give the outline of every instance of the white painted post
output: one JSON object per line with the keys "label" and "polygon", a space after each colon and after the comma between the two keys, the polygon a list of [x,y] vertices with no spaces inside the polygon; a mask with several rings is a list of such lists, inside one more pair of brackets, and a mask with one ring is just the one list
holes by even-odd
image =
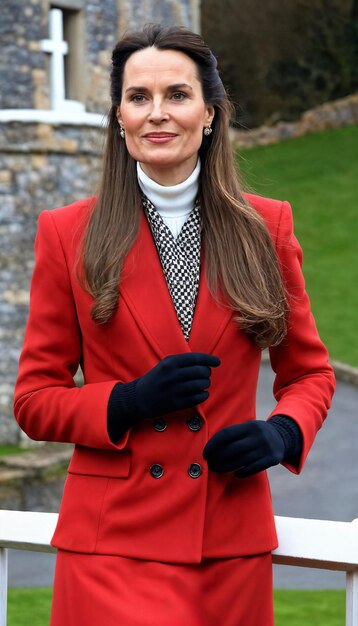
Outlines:
{"label": "white painted post", "polygon": [[358,626],[358,570],[351,572],[347,572],[346,577],[346,626]]}
{"label": "white painted post", "polygon": [[[346,578],[346,626],[358,626],[358,570],[356,568],[350,571],[347,571]],[[358,547],[358,518],[352,521],[352,527],[355,537],[354,544],[352,541],[352,546]]]}
{"label": "white painted post", "polygon": [[65,79],[64,58],[68,51],[68,44],[63,38],[63,12],[59,9],[51,9],[50,14],[49,25],[50,39],[41,40],[41,49],[51,55],[51,96],[52,108],[56,110],[60,108],[65,99]]}
{"label": "white painted post", "polygon": [[0,548],[0,626],[6,626],[7,622],[7,599],[8,577],[8,550],[5,548]]}

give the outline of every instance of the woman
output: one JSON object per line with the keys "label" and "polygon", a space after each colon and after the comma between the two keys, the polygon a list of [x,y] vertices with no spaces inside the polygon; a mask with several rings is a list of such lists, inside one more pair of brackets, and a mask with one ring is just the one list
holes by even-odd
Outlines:
{"label": "woman", "polygon": [[[111,106],[102,181],[97,197],[40,214],[29,316],[15,395],[15,413],[21,427],[34,439],[76,443],[53,542],[58,551],[51,625],[200,626],[270,626],[273,622],[270,551],[277,546],[266,468],[281,462],[298,474],[325,416],[334,390],[334,377],[313,321],[301,271],[301,252],[293,233],[289,203],[243,194],[238,183],[228,137],[230,106],[212,54],[200,37],[184,29],[151,26],[123,38],[114,49],[111,79]],[[274,390],[277,404],[267,422],[255,422],[255,397],[261,352],[267,346],[276,375]],[[72,379],[80,363],[86,384],[77,389]]]}

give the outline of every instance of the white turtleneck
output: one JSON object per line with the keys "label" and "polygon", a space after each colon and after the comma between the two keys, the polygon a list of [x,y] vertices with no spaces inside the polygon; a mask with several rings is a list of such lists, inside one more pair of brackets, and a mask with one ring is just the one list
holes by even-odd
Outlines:
{"label": "white turtleneck", "polygon": [[157,183],[146,175],[137,161],[137,173],[139,186],[143,192],[153,204],[176,239],[184,223],[193,209],[198,192],[199,185],[200,159],[198,158],[197,164],[191,175],[185,181],[173,186],[164,186]]}

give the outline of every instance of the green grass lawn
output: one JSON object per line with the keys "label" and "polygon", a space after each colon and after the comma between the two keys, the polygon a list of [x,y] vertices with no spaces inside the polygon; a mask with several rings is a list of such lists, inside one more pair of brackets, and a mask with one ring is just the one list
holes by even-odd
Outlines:
{"label": "green grass lawn", "polygon": [[16,445],[0,445],[0,456],[6,456],[15,454],[19,454],[27,451],[29,451]]}
{"label": "green grass lawn", "polygon": [[295,222],[295,230],[304,251],[304,272],[313,310],[321,336],[328,346],[332,358],[358,366],[358,344],[356,330],[358,303],[358,132],[358,126],[349,126],[344,128],[311,135],[273,145],[239,151],[238,159],[239,167],[250,190],[259,194],[290,201],[293,207]]}
{"label": "green grass lawn", "polygon": [[38,588],[34,589],[30,588],[10,588],[8,594],[8,607],[7,626],[48,626],[52,593],[52,588]]}
{"label": "green grass lawn", "polygon": [[275,626],[344,626],[345,622],[345,590],[339,590],[305,591],[299,590],[274,590],[275,612]]}
{"label": "green grass lawn", "polygon": [[[343,626],[345,619],[345,591],[314,591],[276,590],[274,594],[275,604],[275,626]],[[51,589],[9,589],[8,626],[48,626],[51,597]]]}

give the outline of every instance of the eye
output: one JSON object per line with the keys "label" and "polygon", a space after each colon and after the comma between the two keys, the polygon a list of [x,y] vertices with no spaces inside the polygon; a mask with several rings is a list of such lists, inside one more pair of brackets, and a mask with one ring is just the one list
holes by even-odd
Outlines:
{"label": "eye", "polygon": [[133,102],[137,103],[141,103],[145,100],[145,96],[142,94],[135,94],[131,96],[130,101]]}
{"label": "eye", "polygon": [[177,92],[173,93],[172,96],[171,96],[173,100],[180,101],[185,100],[183,99],[187,98],[187,94],[183,92]]}

